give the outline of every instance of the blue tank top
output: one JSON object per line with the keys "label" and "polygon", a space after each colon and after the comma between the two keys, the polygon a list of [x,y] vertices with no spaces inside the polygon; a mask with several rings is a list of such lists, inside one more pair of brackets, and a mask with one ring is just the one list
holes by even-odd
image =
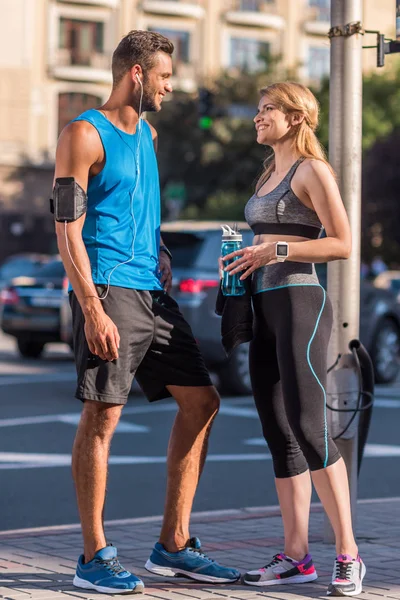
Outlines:
{"label": "blue tank top", "polygon": [[129,134],[113,125],[99,110],[91,109],[81,114],[74,121],[87,121],[95,127],[100,137],[105,152],[105,164],[100,173],[89,178],[87,194],[88,198],[88,207],[82,234],[92,269],[92,276],[94,284],[107,284],[111,273],[110,285],[141,290],[162,290],[158,274],[158,261],[160,237],[160,196],[158,167],[150,128],[147,122],[141,121],[142,129],[138,160],[136,165],[137,147],[140,134],[138,125],[135,134]]}

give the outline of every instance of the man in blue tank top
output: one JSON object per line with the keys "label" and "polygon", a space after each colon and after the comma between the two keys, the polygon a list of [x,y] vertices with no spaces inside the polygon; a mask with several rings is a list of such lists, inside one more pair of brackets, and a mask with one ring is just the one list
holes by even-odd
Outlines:
{"label": "man in blue tank top", "polygon": [[[219,405],[219,397],[211,382],[194,338],[176,303],[168,294],[172,280],[170,254],[160,238],[160,198],[158,172],[155,150],[157,135],[153,127],[140,117],[143,111],[160,111],[164,96],[172,91],[171,84],[173,44],[156,32],[132,31],[121,40],[113,55],[112,65],[113,85],[111,96],[101,108],[83,113],[63,130],[57,147],[54,193],[58,246],[71,284],[70,301],[73,315],[74,351],[78,375],[77,398],[84,402],[73,450],[72,465],[84,542],[84,551],[78,562],[74,583],[78,587],[113,594],[144,591],[143,582],[119,564],[116,547],[106,543],[102,520],[106,486],[107,462],[111,440],[135,376],[150,402],[173,395],[179,408],[171,436],[168,455],[168,478],[164,520],[160,536],[145,567],[153,573],[165,576],[183,575],[204,582],[234,582],[240,577],[239,571],[219,565],[200,552],[200,541],[189,536],[189,519],[197,483],[204,464],[208,434]],[[65,202],[69,197],[74,207],[71,215]],[[58,192],[64,184],[64,195]]]}

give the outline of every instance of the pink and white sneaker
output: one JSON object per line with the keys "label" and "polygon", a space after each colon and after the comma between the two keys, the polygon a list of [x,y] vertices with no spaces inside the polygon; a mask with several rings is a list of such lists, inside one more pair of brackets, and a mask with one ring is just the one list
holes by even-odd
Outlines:
{"label": "pink and white sneaker", "polygon": [[327,596],[355,596],[361,594],[362,590],[362,582],[366,572],[366,568],[363,562],[359,556],[355,559],[348,555],[338,555],[335,561],[332,578],[332,581],[329,585],[327,592]]}
{"label": "pink and white sneaker", "polygon": [[245,584],[256,586],[262,586],[304,583],[316,580],[318,576],[316,571],[310,554],[308,554],[300,561],[296,561],[282,553],[274,556],[273,560],[264,567],[260,569],[247,572],[242,579]]}

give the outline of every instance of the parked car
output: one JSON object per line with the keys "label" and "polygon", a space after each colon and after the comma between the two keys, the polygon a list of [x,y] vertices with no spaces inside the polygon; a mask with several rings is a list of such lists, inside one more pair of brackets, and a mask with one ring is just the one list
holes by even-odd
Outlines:
{"label": "parked car", "polygon": [[[183,314],[190,324],[209,369],[218,373],[222,388],[226,391],[235,394],[247,394],[251,392],[251,387],[248,363],[249,344],[239,345],[228,360],[221,345],[220,330],[220,318],[215,313],[215,303],[219,285],[218,261],[221,245],[221,231],[220,224],[215,222],[186,222],[178,221],[164,224],[162,228],[163,241],[173,254],[173,286],[171,294],[177,301]],[[387,290],[379,290],[367,282],[361,281],[360,339],[371,355],[374,364],[377,381],[388,383],[396,378],[400,368],[400,305],[394,294]],[[63,341],[71,343],[72,330],[71,323],[71,313],[66,296],[61,311],[61,328]],[[243,236],[243,246],[252,245],[253,234],[245,223],[238,223]],[[326,284],[326,266],[320,265],[318,269],[322,285]]]}
{"label": "parked car", "polygon": [[22,253],[10,256],[0,265],[0,290],[4,288],[7,283],[12,279],[18,276],[31,275],[39,266],[46,264],[51,258],[48,254],[26,253]]}
{"label": "parked car", "polygon": [[9,282],[0,293],[0,301],[2,306],[1,327],[4,332],[16,338],[19,351],[22,357],[37,358],[42,354],[45,344],[51,342],[60,342],[60,310],[63,298],[62,287],[66,272],[60,259],[54,259],[43,266],[37,267],[31,275],[16,277]]}
{"label": "parked car", "polygon": [[[400,370],[400,296],[392,290],[376,288],[371,282],[361,279],[360,284],[360,340],[369,352],[374,366],[376,383],[392,383],[397,377]],[[317,272],[322,286],[326,287],[327,275],[327,268],[325,263],[317,266]]]}
{"label": "parked car", "polygon": [[373,280],[373,285],[378,288],[383,289],[389,289],[398,295],[400,295],[400,270],[389,270],[381,273]]}

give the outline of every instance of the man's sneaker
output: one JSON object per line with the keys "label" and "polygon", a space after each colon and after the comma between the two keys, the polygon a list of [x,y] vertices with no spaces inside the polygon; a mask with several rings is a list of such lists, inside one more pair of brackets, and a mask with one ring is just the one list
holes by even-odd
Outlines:
{"label": "man's sneaker", "polygon": [[73,581],[73,585],[79,588],[96,590],[98,592],[110,594],[127,594],[140,593],[144,591],[144,584],[140,579],[123,568],[118,560],[116,547],[110,545],[98,551],[90,562],[85,563],[83,554],[79,557],[75,576]]}
{"label": "man's sneaker", "polygon": [[200,540],[197,538],[191,538],[188,542],[185,549],[174,553],[167,552],[162,544],[156,543],[149,559],[145,564],[145,568],[152,573],[158,575],[168,577],[176,577],[183,576],[198,581],[210,583],[231,583],[236,581],[241,577],[241,573],[235,569],[222,566],[204,554],[201,550]]}
{"label": "man's sneaker", "polygon": [[363,562],[359,556],[355,559],[348,555],[339,555],[335,561],[332,578],[332,582],[329,585],[327,595],[332,596],[354,596],[359,595],[362,591],[362,581],[366,572],[366,568]]}
{"label": "man's sneaker", "polygon": [[256,570],[247,572],[243,578],[244,583],[255,586],[262,586],[303,583],[310,582],[316,580],[318,576],[316,571],[310,554],[307,554],[302,560],[298,562],[290,558],[284,554],[281,553],[274,556],[273,560],[263,568]]}

